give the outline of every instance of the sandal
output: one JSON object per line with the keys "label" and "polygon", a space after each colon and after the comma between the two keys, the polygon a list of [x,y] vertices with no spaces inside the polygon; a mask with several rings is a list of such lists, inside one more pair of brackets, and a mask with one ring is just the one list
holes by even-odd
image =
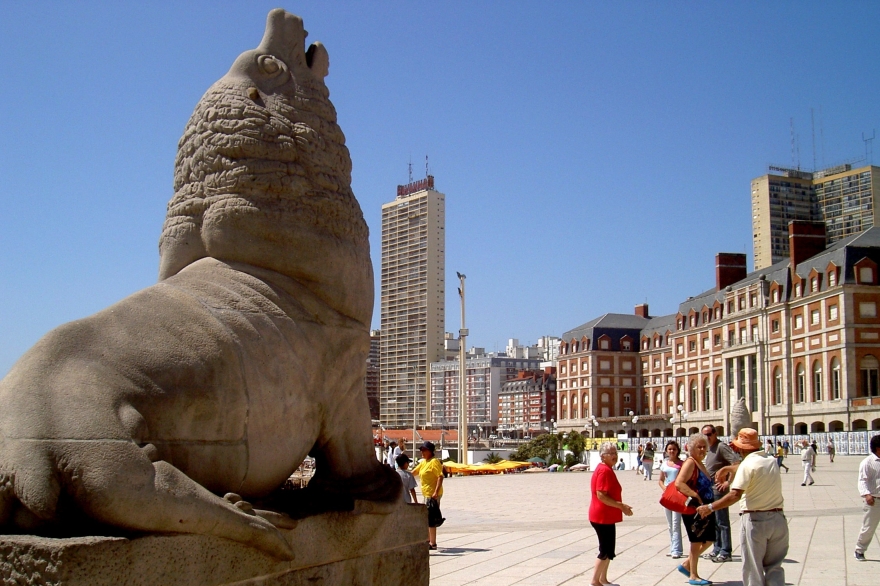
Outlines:
{"label": "sandal", "polygon": [[712,585],[712,582],[708,580],[702,579],[691,579],[687,582],[692,586],[708,586]]}
{"label": "sandal", "polygon": [[689,578],[691,577],[690,571],[686,569],[683,565],[678,565],[677,570],[678,571],[682,574]]}

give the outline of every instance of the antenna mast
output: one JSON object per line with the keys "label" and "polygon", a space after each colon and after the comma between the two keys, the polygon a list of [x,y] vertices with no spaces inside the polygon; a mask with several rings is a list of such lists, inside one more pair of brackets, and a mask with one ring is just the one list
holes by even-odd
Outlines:
{"label": "antenna mast", "polygon": [[412,168],[412,161],[410,156],[410,160],[408,166],[408,182],[410,185],[413,181]]}
{"label": "antenna mast", "polygon": [[862,133],[862,138],[865,143],[865,147],[866,157],[869,165],[873,165],[873,141],[875,137],[875,128],[872,132],[871,137],[866,137],[864,133]]}
{"label": "antenna mast", "polygon": [[811,108],[811,121],[812,143],[812,147],[813,161],[812,170],[816,171],[817,167],[816,154],[816,144],[815,129],[814,110],[815,109]]}
{"label": "antenna mast", "polygon": [[428,177],[430,173],[429,174],[428,156],[426,153],[425,162],[426,177]]}

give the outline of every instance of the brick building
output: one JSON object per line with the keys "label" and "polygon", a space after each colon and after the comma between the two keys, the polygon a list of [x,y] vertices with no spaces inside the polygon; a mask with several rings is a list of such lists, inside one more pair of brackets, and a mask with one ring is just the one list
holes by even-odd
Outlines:
{"label": "brick building", "polygon": [[515,377],[502,383],[498,399],[499,406],[498,415],[498,431],[502,436],[519,438],[552,428],[557,416],[556,367],[547,367],[542,370],[520,370]]}
{"label": "brick building", "polygon": [[[789,224],[789,258],[747,275],[745,254],[717,254],[715,287],[682,303],[676,314],[650,318],[646,306],[637,306],[635,315],[608,314],[565,334],[560,345],[557,412],[559,429],[580,429],[607,436],[626,432],[652,436],[694,433],[707,422],[729,429],[729,407],[742,397],[751,412],[754,426],[763,434],[880,429],[880,315],[876,309],[880,301],[877,266],[880,261],[880,228],[873,228],[825,248],[824,223],[794,222]],[[640,416],[637,424],[626,429],[634,414]]]}

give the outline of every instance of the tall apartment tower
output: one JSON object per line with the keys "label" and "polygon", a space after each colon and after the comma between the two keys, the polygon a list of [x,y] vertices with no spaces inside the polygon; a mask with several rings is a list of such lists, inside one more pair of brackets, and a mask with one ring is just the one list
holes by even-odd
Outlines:
{"label": "tall apartment tower", "polygon": [[403,428],[426,425],[430,408],[429,363],[444,359],[445,303],[445,195],[434,190],[434,177],[429,175],[425,179],[397,187],[397,199],[382,206],[382,230],[379,400],[381,423],[388,428]]}
{"label": "tall apartment tower", "polygon": [[752,180],[751,191],[755,271],[789,258],[788,223],[794,219],[825,223],[828,244],[862,232],[880,223],[880,167],[870,166],[852,169],[851,165],[842,165],[820,171],[812,172],[770,166],[770,173]]}

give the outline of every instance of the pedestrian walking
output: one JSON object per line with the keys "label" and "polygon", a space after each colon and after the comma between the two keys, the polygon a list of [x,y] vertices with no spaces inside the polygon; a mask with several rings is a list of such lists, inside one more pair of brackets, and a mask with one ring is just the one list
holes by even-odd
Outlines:
{"label": "pedestrian walking", "polygon": [[589,510],[589,519],[598,537],[599,551],[595,563],[591,586],[607,586],[609,582],[607,573],[611,560],[615,558],[616,532],[616,524],[622,521],[623,515],[631,516],[633,512],[630,506],[622,502],[622,488],[613,469],[618,459],[618,454],[614,443],[604,442],[600,448],[599,456],[601,461],[594,471],[591,480],[591,500]]}
{"label": "pedestrian walking", "polygon": [[788,457],[790,450],[790,445],[788,441],[789,440],[784,440],[783,443],[784,457]]}
{"label": "pedestrian walking", "polygon": [[652,473],[653,469],[655,452],[654,449],[654,445],[648,441],[642,454],[642,462],[644,473],[644,480],[648,481],[652,479]]}
{"label": "pedestrian walking", "polygon": [[[713,500],[717,500],[726,495],[729,489],[729,483],[727,479],[721,479],[716,477],[719,470],[739,462],[741,458],[725,443],[720,441],[717,435],[717,431],[714,425],[705,425],[701,429],[703,435],[707,438],[709,446],[705,462],[705,466],[714,485],[714,491]],[[703,557],[717,563],[723,563],[731,560],[732,548],[731,527],[728,509],[721,509],[715,516],[715,541],[712,551]]]}
{"label": "pedestrian walking", "polygon": [[637,449],[637,453],[636,474],[643,474],[642,467],[643,469],[642,462],[643,446],[639,445]]}
{"label": "pedestrian walking", "polygon": [[[784,468],[787,474],[789,472],[789,468],[783,463],[786,452],[783,446],[780,445],[778,439],[776,447],[775,453],[777,464],[780,468]],[[774,453],[770,451],[771,455]]]}
{"label": "pedestrian walking", "polygon": [[833,439],[829,438],[826,447],[829,457],[830,462],[834,463],[835,451],[835,447],[833,441]]}
{"label": "pedestrian walking", "polygon": [[774,456],[763,451],[757,431],[750,428],[743,428],[731,443],[732,447],[742,455],[742,463],[735,465],[735,475],[730,485],[730,492],[718,501],[698,508],[696,513],[705,518],[720,509],[725,509],[742,499],[741,514],[742,586],[785,586],[783,562],[788,552],[789,540],[788,526],[783,511],[784,502],[782,491],[780,471]]}
{"label": "pedestrian walking", "polygon": [[876,435],[871,438],[869,446],[871,453],[860,463],[858,477],[858,486],[859,494],[865,500],[863,521],[855,549],[855,558],[860,561],[866,561],[864,553],[872,540],[880,520],[880,474],[880,435]]}
{"label": "pedestrian walking", "polygon": [[419,448],[422,458],[411,473],[419,478],[424,501],[428,509],[428,539],[429,549],[437,550],[436,530],[445,520],[442,516],[439,505],[443,492],[443,465],[435,456],[435,446],[432,442],[426,441]]}
{"label": "pedestrian walking", "polygon": [[[668,441],[664,450],[666,457],[660,465],[659,483],[661,490],[665,490],[670,483],[674,482],[683,464],[680,458],[681,449],[677,441]],[[670,539],[670,550],[667,556],[679,560],[683,555],[681,528],[681,513],[664,508]]]}
{"label": "pedestrian walking", "polygon": [[816,452],[812,445],[806,444],[805,448],[802,450],[801,455],[802,464],[804,469],[804,478],[801,486],[813,485],[814,483],[811,473],[815,464]]}
{"label": "pedestrian walking", "polygon": [[[688,459],[684,461],[681,469],[676,477],[675,485],[679,492],[693,499],[701,505],[713,502],[713,483],[703,462],[709,447],[709,441],[704,434],[693,434],[688,440]],[[689,558],[677,567],[678,571],[688,577],[688,583],[693,586],[707,586],[712,583],[698,576],[698,564],[701,554],[711,547],[716,538],[715,517],[706,518],[693,514],[681,514],[690,543]]]}

